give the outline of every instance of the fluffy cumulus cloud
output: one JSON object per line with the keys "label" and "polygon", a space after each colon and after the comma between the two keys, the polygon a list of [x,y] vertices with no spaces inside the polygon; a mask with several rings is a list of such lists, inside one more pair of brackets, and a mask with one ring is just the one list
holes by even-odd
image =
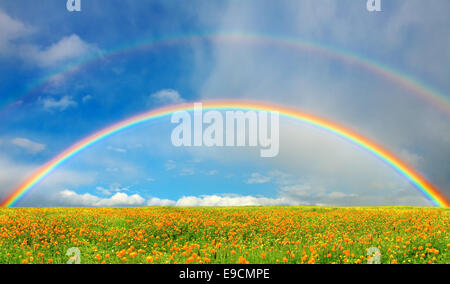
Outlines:
{"label": "fluffy cumulus cloud", "polygon": [[69,190],[64,190],[59,193],[59,201],[65,204],[73,206],[99,207],[106,207],[133,206],[141,206],[145,204],[145,199],[138,195],[139,194],[129,195],[125,193],[119,192],[108,198],[101,198],[97,196],[87,193],[83,194],[79,194],[73,191]]}
{"label": "fluffy cumulus cloud", "polygon": [[154,198],[149,199],[147,203],[147,206],[175,206],[176,204],[176,202],[172,200],[166,199],[162,199],[154,197]]}
{"label": "fluffy cumulus cloud", "polygon": [[42,67],[52,67],[58,64],[66,62],[70,60],[81,58],[87,55],[99,54],[100,50],[94,45],[86,42],[76,34],[64,36],[57,41],[47,46],[41,46],[31,41],[29,35],[36,33],[38,29],[28,26],[18,19],[11,18],[7,13],[0,9],[0,55],[17,56],[30,63]]}
{"label": "fluffy cumulus cloud", "polygon": [[97,48],[90,44],[85,42],[76,34],[72,34],[72,35],[64,37],[57,42],[45,48],[41,49],[35,46],[31,46],[27,51],[30,59],[35,61],[38,65],[45,67],[52,66],[56,64],[81,57],[89,54],[93,54],[99,52]]}
{"label": "fluffy cumulus cloud", "polygon": [[24,138],[15,138],[11,140],[11,142],[12,144],[23,149],[32,154],[36,154],[44,150],[46,146],[46,145],[31,141],[31,140]]}
{"label": "fluffy cumulus cloud", "polygon": [[150,101],[159,104],[177,104],[185,102],[185,101],[181,96],[178,91],[171,89],[164,89],[150,95]]}
{"label": "fluffy cumulus cloud", "polygon": [[272,198],[249,196],[223,195],[224,196],[216,195],[204,195],[199,197],[191,196],[183,197],[179,199],[176,203],[177,206],[184,206],[188,207],[195,206],[277,206],[300,205],[305,205],[305,203],[303,202],[285,198]]}
{"label": "fluffy cumulus cloud", "polygon": [[[308,205],[323,206],[335,206],[344,200],[344,204],[351,204],[352,200],[348,199],[359,197],[355,194],[347,194],[340,192],[334,192],[324,195],[314,201],[306,201],[306,196],[297,196],[282,194],[278,197],[272,198],[257,196],[246,195],[246,196],[231,194],[215,195],[183,196],[177,200],[163,199],[155,197],[146,200],[138,194],[128,195],[125,193],[117,193],[112,196],[107,198],[103,198],[87,193],[81,194],[68,190],[61,191],[57,198],[56,204],[66,206],[109,207],[132,206],[167,206],[190,207],[216,207],[239,206],[304,206]],[[424,201],[415,199],[410,196],[406,196],[401,200],[406,204],[413,204],[413,201],[419,205]]]}
{"label": "fluffy cumulus cloud", "polygon": [[191,207],[234,206],[283,206],[306,205],[309,203],[287,198],[272,198],[252,196],[228,195],[214,195],[186,196],[182,197],[176,201],[168,199],[162,199],[155,197],[146,200],[138,194],[128,195],[125,193],[117,193],[110,197],[104,198],[87,193],[83,194],[79,194],[70,190],[63,190],[57,194],[57,203],[61,205],[96,207],[109,207],[132,206],[168,206]]}

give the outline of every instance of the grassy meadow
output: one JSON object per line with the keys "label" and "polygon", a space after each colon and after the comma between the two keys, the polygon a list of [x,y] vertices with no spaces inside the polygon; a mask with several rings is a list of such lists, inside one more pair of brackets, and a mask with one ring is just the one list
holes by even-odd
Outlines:
{"label": "grassy meadow", "polygon": [[60,264],[71,262],[103,264],[114,263],[141,263],[145,264],[164,263],[170,264],[179,263],[244,263],[258,264],[271,263],[289,263],[304,264],[309,263],[364,264],[370,262],[395,263],[450,263],[450,239],[449,234],[450,210],[439,208],[385,207],[362,208],[292,207],[224,207],[205,208],[149,207],[145,208],[0,208],[0,263],[37,264],[47,263]]}

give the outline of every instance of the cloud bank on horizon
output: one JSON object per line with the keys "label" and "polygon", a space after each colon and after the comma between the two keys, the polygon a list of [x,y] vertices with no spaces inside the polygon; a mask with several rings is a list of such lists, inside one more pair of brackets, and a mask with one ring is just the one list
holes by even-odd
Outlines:
{"label": "cloud bank on horizon", "polygon": [[[182,35],[234,31],[251,34],[280,35],[301,38],[345,49],[388,65],[428,84],[446,95],[450,94],[450,36],[449,1],[441,0],[425,3],[419,0],[403,1],[399,0],[383,1],[383,13],[367,13],[365,1],[304,0],[300,1],[248,1],[192,2],[189,6],[169,1],[85,1],[82,12],[68,13],[59,0],[36,3],[0,0],[0,107],[14,102],[14,107],[0,113],[0,198],[4,197],[38,167],[78,140],[110,124],[145,110],[170,104],[227,98],[261,100],[294,107],[322,116],[347,126],[387,147],[420,172],[450,197],[450,118],[422,99],[410,95],[408,90],[358,67],[326,56],[285,46],[251,42],[203,40],[142,47],[102,58],[104,51],[146,38],[177,34]],[[56,170],[21,201],[18,206],[210,206],[275,205],[431,205],[413,187],[384,164],[361,150],[330,135],[285,119],[281,120],[279,157],[263,161],[253,149],[175,148],[170,144],[170,133],[173,127],[169,119],[161,119],[117,134],[91,147]],[[62,74],[56,71],[87,56],[96,56],[98,61]],[[24,86],[56,72],[44,86],[22,97]]]}

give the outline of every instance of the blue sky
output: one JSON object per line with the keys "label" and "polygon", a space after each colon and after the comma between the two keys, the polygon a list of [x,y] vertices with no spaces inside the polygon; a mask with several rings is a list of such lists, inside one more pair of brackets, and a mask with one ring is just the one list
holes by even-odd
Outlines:
{"label": "blue sky", "polygon": [[[175,103],[228,98],[260,100],[287,105],[323,116],[354,129],[396,153],[450,196],[450,125],[448,115],[422,99],[411,95],[411,91],[359,67],[319,54],[267,43],[219,42],[213,40],[187,41],[132,49],[109,56],[107,51],[145,39],[177,35],[232,32],[300,38],[341,48],[390,66],[430,86],[447,96],[450,92],[450,25],[448,1],[391,0],[382,2],[383,12],[367,13],[365,0],[245,1],[114,1],[108,0],[82,1],[82,11],[69,13],[65,7],[65,1],[0,1],[0,199],[41,165],[78,140],[115,122],[144,111]],[[170,143],[170,133],[174,127],[168,119],[160,119],[123,132],[104,140],[70,160],[51,174],[17,205],[24,206],[258,205],[431,205],[414,188],[379,160],[352,145],[333,136],[286,119],[280,119],[280,155],[272,159],[261,159],[257,149],[177,148]],[[95,62],[51,78],[46,85],[27,93],[27,86],[81,59],[92,56],[100,58]]]}

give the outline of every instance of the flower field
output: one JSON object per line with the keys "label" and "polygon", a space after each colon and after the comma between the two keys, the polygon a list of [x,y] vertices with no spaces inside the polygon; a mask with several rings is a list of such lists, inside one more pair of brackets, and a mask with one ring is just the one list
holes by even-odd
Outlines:
{"label": "flower field", "polygon": [[450,263],[450,239],[449,234],[450,210],[438,208],[409,208],[404,207],[380,208],[275,207],[207,208],[152,207],[148,208],[0,208],[0,263],[64,263],[78,261],[82,263],[282,263],[363,263],[374,262],[389,263]]}

